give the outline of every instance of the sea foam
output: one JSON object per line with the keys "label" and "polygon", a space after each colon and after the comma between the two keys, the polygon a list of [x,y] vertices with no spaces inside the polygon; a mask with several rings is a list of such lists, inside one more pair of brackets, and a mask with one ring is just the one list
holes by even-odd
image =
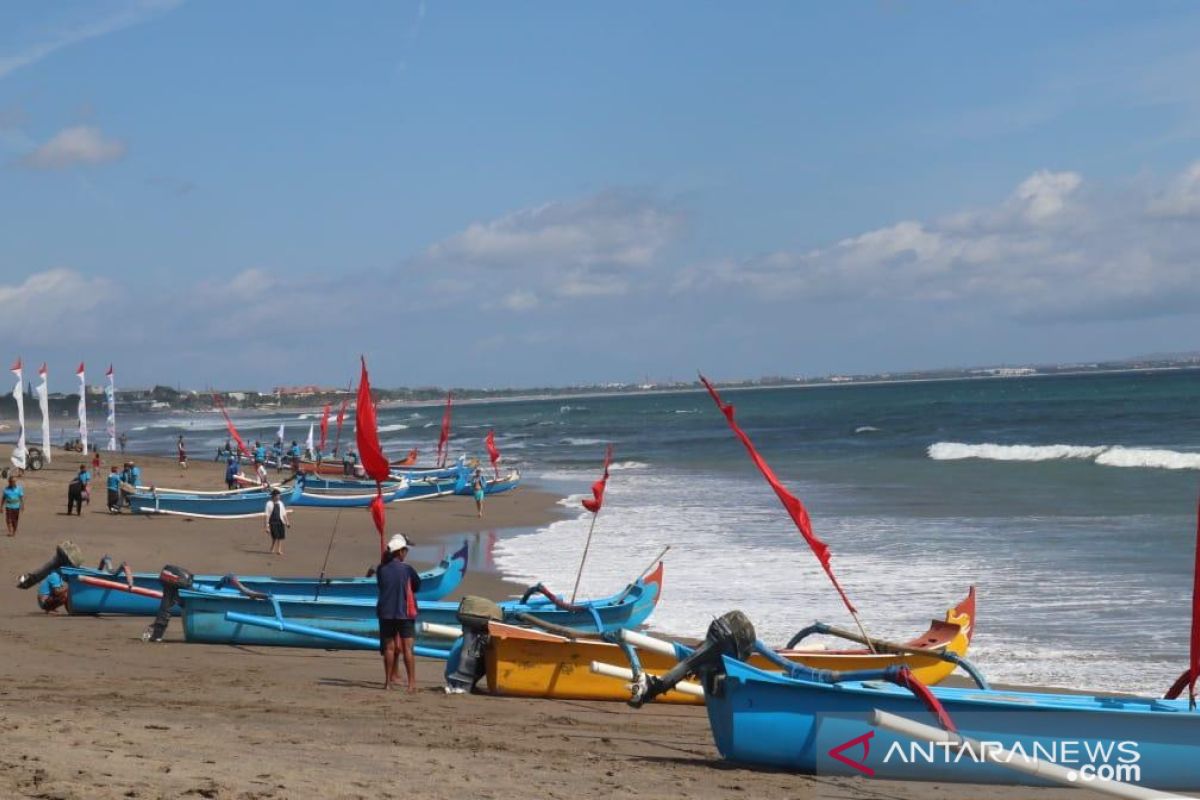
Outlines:
{"label": "sea foam", "polygon": [[1166,449],[1141,448],[1112,445],[1091,446],[1062,444],[1034,445],[971,444],[956,442],[938,442],[928,447],[928,457],[934,460],[956,460],[971,459],[1033,462],[1063,460],[1083,460],[1110,467],[1177,469],[1200,469],[1200,453],[1175,451]]}

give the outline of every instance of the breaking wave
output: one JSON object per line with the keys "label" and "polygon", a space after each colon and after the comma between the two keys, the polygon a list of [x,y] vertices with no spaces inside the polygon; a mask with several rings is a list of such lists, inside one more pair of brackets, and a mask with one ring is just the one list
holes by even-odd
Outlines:
{"label": "breaking wave", "polygon": [[1200,453],[1175,451],[1166,449],[1140,448],[1111,445],[1088,446],[1063,444],[1039,445],[970,444],[957,442],[938,442],[928,447],[928,457],[934,460],[956,460],[971,459],[1032,462],[1064,460],[1087,460],[1100,465],[1114,467],[1200,470]]}

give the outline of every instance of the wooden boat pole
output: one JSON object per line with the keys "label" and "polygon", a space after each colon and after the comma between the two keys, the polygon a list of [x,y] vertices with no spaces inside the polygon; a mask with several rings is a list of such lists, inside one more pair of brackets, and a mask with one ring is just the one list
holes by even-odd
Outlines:
{"label": "wooden boat pole", "polygon": [[314,600],[319,599],[320,589],[325,576],[327,565],[338,528],[342,507],[338,508],[327,549],[315,590],[314,596]]}
{"label": "wooden boat pole", "polygon": [[630,583],[618,598],[616,602],[619,603],[631,592],[636,583],[646,576],[664,557],[669,550],[671,549],[672,545],[668,544],[663,549],[648,565],[638,576],[632,583]]}
{"label": "wooden boat pole", "polygon": [[580,583],[582,574],[588,553],[598,513],[593,513],[580,565],[572,593],[570,603],[574,604],[576,599],[577,593]]}
{"label": "wooden boat pole", "polygon": [[878,652],[873,641],[867,632],[861,621],[860,617],[856,611],[851,610],[850,613],[856,624],[862,636],[862,642],[873,654]]}
{"label": "wooden boat pole", "polygon": [[871,714],[871,725],[913,740],[963,747],[978,759],[1041,779],[1073,788],[1085,788],[1092,791],[1130,800],[1189,800],[1184,796],[1113,780],[1100,780],[1081,782],[1077,772],[1057,764],[996,747],[991,743],[987,746],[969,738],[876,709]]}
{"label": "wooden boat pole", "polygon": [[[595,674],[624,680],[630,682],[635,680],[632,670],[593,660],[590,665],[590,670]],[[673,687],[673,691],[677,691],[683,694],[703,698],[704,694],[703,689],[699,684],[688,681],[681,681]]]}

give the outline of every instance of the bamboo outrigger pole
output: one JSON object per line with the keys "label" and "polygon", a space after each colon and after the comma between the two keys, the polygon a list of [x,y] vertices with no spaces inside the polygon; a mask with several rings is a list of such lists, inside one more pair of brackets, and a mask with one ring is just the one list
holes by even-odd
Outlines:
{"label": "bamboo outrigger pole", "polygon": [[583,499],[582,504],[584,508],[592,513],[592,518],[580,565],[575,582],[571,597],[571,603],[574,604],[576,598],[594,529],[599,512],[603,504],[603,498],[608,478],[613,451],[611,443],[606,450],[602,477],[592,485],[593,499]]}

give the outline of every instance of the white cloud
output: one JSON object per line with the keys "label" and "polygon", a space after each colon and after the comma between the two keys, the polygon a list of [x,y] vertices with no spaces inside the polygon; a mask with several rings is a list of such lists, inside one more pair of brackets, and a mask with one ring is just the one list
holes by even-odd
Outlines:
{"label": "white cloud", "polygon": [[781,251],[754,258],[722,261],[685,270],[675,287],[678,292],[741,286],[762,297],[844,302],[931,303],[991,315],[1049,319],[1146,317],[1193,312],[1200,299],[1200,162],[1156,194],[1125,188],[1107,190],[1087,186],[1077,173],[1040,171],[1023,180],[1011,195],[996,206],[925,221],[907,221],[854,236],[808,252]]}
{"label": "white cloud", "polygon": [[105,278],[91,278],[71,269],[57,268],[30,274],[23,282],[13,285],[0,285],[0,318],[5,319],[6,329],[20,340],[39,342],[43,340],[77,340],[80,334],[78,327],[82,320],[92,319],[85,314],[113,299],[116,295],[113,285]]}
{"label": "white cloud", "polygon": [[103,36],[140,23],[155,15],[172,9],[182,4],[182,0],[139,0],[119,7],[112,13],[99,18],[71,25],[64,25],[38,39],[17,47],[13,52],[0,54],[0,79],[21,68],[35,64],[57,51],[74,44]]}
{"label": "white cloud", "polygon": [[630,290],[629,274],[655,267],[663,251],[680,236],[684,222],[682,214],[648,197],[634,193],[611,190],[577,199],[557,201],[513,212],[492,220],[472,223],[461,232],[428,248],[418,261],[484,281],[500,270],[514,290],[500,305],[515,310],[528,310],[531,299],[538,303],[544,297],[564,298],[622,294]]}
{"label": "white cloud", "polygon": [[98,128],[91,126],[75,126],[63,130],[22,158],[21,163],[28,167],[36,169],[60,169],[76,165],[95,165],[119,160],[126,154],[126,146],[122,141],[106,137]]}
{"label": "white cloud", "polygon": [[514,311],[526,311],[537,307],[539,303],[537,295],[532,292],[521,290],[517,290],[506,295],[500,300],[500,305],[505,308]]}

